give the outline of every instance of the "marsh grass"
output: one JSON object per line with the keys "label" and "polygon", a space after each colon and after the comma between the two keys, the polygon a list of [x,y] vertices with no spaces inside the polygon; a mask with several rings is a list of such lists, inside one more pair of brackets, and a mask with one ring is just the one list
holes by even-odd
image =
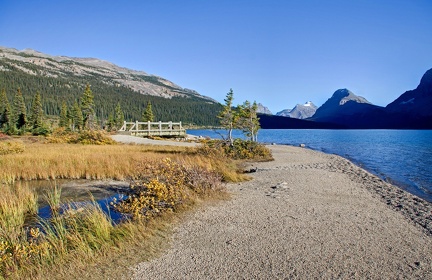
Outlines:
{"label": "marsh grass", "polygon": [[[40,279],[53,278],[62,279],[93,278],[93,272],[112,279],[114,274],[107,275],[105,271],[120,271],[120,276],[124,276],[123,271],[114,268],[119,265],[125,267],[154,256],[166,245],[166,238],[172,225],[184,212],[210,201],[228,198],[220,180],[235,182],[246,180],[245,174],[236,173],[238,162],[222,156],[204,154],[198,149],[180,147],[127,145],[112,145],[108,146],[59,144],[45,144],[38,141],[26,141],[24,152],[4,155],[0,159],[0,188],[3,194],[0,198],[0,276],[15,279]],[[6,184],[15,180],[50,179],[54,178],[125,179],[135,181],[135,190],[130,193],[135,194],[140,203],[130,201],[122,206],[126,213],[136,213],[135,219],[114,226],[111,220],[94,201],[84,206],[73,206],[64,208],[64,202],[60,201],[61,191],[56,185],[45,197],[52,210],[51,218],[39,221],[39,225],[25,226],[26,216],[37,214],[37,196],[29,187],[19,184]],[[95,265],[102,263],[104,270]]]}
{"label": "marsh grass", "polygon": [[194,149],[181,147],[125,145],[84,145],[62,144],[45,144],[38,142],[27,145],[22,153],[5,155],[0,158],[0,182],[9,183],[20,180],[39,180],[67,178],[72,179],[109,179],[122,180],[135,178],[140,175],[139,164],[168,157],[175,159],[184,159],[185,161],[212,167],[223,174],[224,178],[229,181],[239,181],[244,179],[242,175],[237,174],[233,163],[225,159],[214,157],[213,158],[200,154]]}

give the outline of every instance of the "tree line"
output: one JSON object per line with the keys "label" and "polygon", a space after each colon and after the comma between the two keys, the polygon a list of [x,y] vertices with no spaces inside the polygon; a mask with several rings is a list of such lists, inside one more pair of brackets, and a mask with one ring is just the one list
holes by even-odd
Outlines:
{"label": "tree line", "polygon": [[[41,96],[39,92],[36,93],[31,102],[29,112],[27,112],[27,107],[23,97],[22,90],[18,88],[13,98],[12,103],[10,103],[6,94],[6,90],[2,89],[0,93],[0,130],[5,133],[10,134],[23,134],[30,131],[33,135],[46,135],[53,129],[47,123],[41,100]],[[102,128],[108,130],[117,130],[121,128],[125,119],[124,114],[119,102],[116,106],[114,112],[110,114],[107,121],[99,125],[96,115],[94,95],[88,83],[79,100],[75,100],[74,104],[70,106],[63,102],[59,113],[58,126],[73,131],[85,129],[92,130]],[[146,109],[142,115],[141,121],[153,121],[154,119],[151,102],[148,101]]]}
{"label": "tree line", "polygon": [[9,100],[13,100],[17,89],[20,87],[28,112],[35,94],[37,91],[40,93],[43,111],[48,116],[59,116],[64,102],[69,107],[74,106],[75,101],[79,98],[84,90],[86,84],[90,84],[94,94],[95,112],[100,123],[106,123],[119,103],[123,110],[125,119],[131,121],[140,120],[148,102],[151,102],[155,120],[166,121],[181,121],[186,125],[209,126],[218,126],[217,114],[221,108],[220,104],[197,97],[192,96],[186,97],[174,97],[170,99],[138,93],[127,87],[119,85],[114,85],[101,80],[98,76],[75,76],[71,75],[54,77],[28,74],[0,60],[0,65],[9,71],[1,71],[0,80],[0,88],[5,88],[7,96]]}

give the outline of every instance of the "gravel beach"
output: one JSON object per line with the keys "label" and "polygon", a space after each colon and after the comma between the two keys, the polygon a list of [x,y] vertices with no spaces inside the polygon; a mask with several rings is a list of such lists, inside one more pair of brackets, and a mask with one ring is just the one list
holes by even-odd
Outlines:
{"label": "gravel beach", "polygon": [[136,279],[348,279],[432,279],[432,205],[391,185],[340,157],[297,147],[275,145],[270,147],[276,161],[255,163],[247,168],[257,168],[256,172],[251,174],[253,180],[243,183],[226,185],[233,199],[198,209],[187,216],[184,222],[176,227],[168,249],[159,257],[130,268]]}

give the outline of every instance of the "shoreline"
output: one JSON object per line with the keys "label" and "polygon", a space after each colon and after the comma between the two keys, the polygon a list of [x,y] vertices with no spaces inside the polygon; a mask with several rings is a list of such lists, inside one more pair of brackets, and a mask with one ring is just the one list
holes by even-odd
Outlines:
{"label": "shoreline", "polygon": [[275,161],[254,163],[250,167],[258,167],[257,172],[251,174],[253,180],[227,186],[233,197],[230,201],[223,201],[214,206],[204,207],[189,215],[182,224],[177,226],[169,249],[156,259],[142,263],[133,268],[136,279],[145,278],[162,279],[166,277],[177,278],[286,278],[432,278],[432,205],[384,181],[342,157],[312,150],[291,146],[271,145]]}

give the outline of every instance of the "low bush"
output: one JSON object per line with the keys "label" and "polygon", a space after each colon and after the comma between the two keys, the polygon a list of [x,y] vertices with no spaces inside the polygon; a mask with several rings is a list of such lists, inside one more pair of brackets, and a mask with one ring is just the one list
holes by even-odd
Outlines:
{"label": "low bush", "polygon": [[0,144],[0,155],[3,155],[20,153],[24,152],[25,148],[25,146],[22,142],[16,141],[1,141]]}
{"label": "low bush", "polygon": [[245,140],[239,139],[235,139],[232,145],[227,141],[221,140],[215,140],[205,141],[201,147],[197,148],[199,153],[209,156],[214,156],[218,157],[223,156],[233,159],[240,160],[261,160],[259,161],[273,160],[273,158],[270,150],[264,145],[254,141]]}
{"label": "low bush", "polygon": [[65,143],[74,144],[97,145],[110,145],[117,143],[111,138],[104,131],[94,130],[84,130],[77,132],[68,131],[63,128],[59,128],[52,132],[51,136],[47,137],[47,143]]}
{"label": "low bush", "polygon": [[157,215],[162,212],[175,210],[177,206],[193,200],[195,195],[201,195],[213,191],[218,191],[222,189],[222,177],[217,173],[198,166],[187,166],[183,163],[177,162],[167,158],[159,162],[146,163],[142,168],[143,172],[139,179],[132,183],[128,192],[128,198],[113,205],[116,210],[130,215],[132,219],[137,219],[148,218]]}

